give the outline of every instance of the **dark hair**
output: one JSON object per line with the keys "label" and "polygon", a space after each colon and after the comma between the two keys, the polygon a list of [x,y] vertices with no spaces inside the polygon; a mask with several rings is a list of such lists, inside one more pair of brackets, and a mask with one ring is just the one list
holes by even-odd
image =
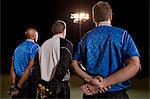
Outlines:
{"label": "dark hair", "polygon": [[92,14],[94,17],[94,21],[97,22],[103,21],[107,21],[109,17],[112,13],[112,9],[108,2],[99,1],[99,2],[95,4],[92,8]]}
{"label": "dark hair", "polygon": [[58,34],[63,32],[64,30],[65,28],[66,30],[66,23],[65,22],[61,20],[57,20],[57,22],[56,20],[52,26],[51,31],[52,29],[53,34]]}

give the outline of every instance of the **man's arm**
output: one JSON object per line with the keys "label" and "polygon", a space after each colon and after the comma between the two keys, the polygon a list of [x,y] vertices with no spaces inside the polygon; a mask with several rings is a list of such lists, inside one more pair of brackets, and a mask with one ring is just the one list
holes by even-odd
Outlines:
{"label": "man's arm", "polygon": [[102,80],[104,81],[100,82],[99,86],[100,88],[100,89],[104,87],[110,86],[115,84],[123,82],[130,79],[135,76],[140,69],[141,69],[140,60],[138,56],[133,56],[135,57],[131,57],[131,58],[126,60],[126,64],[128,65],[118,71],[107,77]]}
{"label": "man's arm", "polygon": [[[92,95],[98,92],[99,91],[101,93],[107,91],[110,87],[111,86],[103,87],[103,88],[99,90],[100,89],[96,89],[98,88],[97,85],[101,83],[103,80],[103,78],[99,76],[93,78],[93,77],[89,75],[79,67],[79,65],[80,61],[78,64],[78,61],[74,60],[71,65],[74,69],[75,71],[79,76],[80,77],[83,79],[85,80],[83,81],[85,81],[89,84],[84,84],[86,85],[81,86],[81,90],[84,94],[88,95]],[[99,77],[99,81],[98,79]]]}
{"label": "man's arm", "polygon": [[30,74],[31,69],[34,63],[34,59],[31,59],[29,62],[29,63],[25,71],[22,76],[17,85],[20,89],[24,83],[28,78]]}
{"label": "man's arm", "polygon": [[73,61],[71,65],[77,74],[83,79],[87,82],[91,82],[90,81],[92,78],[93,77],[89,75],[85,72],[79,67],[78,61],[74,60]]}
{"label": "man's arm", "polygon": [[15,81],[16,75],[14,71],[14,65],[13,58],[12,56],[11,63],[11,67],[10,72],[12,83],[13,84],[15,84]]}
{"label": "man's arm", "polygon": [[[99,83],[100,80],[100,82],[103,81],[103,78],[99,76],[95,77],[93,77],[89,75],[82,69],[81,68],[79,65],[81,63],[75,60],[74,59],[71,65],[73,67],[75,71],[79,76],[80,77],[83,79],[85,80],[83,81],[87,81],[85,82],[90,83],[94,85],[97,85]],[[98,80],[99,77],[99,81]]]}

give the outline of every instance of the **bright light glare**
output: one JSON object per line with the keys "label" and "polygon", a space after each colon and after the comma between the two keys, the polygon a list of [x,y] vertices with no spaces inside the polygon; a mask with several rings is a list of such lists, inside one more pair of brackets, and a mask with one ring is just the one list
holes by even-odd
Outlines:
{"label": "bright light glare", "polygon": [[73,19],[73,22],[76,23],[79,21],[83,21],[81,20],[85,21],[89,19],[89,14],[87,13],[74,13],[76,14],[71,14],[71,17],[69,18]]}

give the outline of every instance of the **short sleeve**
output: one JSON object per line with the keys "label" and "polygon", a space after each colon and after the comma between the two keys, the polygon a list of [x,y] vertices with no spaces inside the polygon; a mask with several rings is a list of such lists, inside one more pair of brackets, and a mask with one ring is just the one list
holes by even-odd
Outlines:
{"label": "short sleeve", "polygon": [[124,38],[123,47],[123,53],[126,59],[129,58],[130,58],[134,56],[140,56],[139,53],[139,52],[132,38],[127,31]]}
{"label": "short sleeve", "polygon": [[75,60],[80,61],[81,59],[81,49],[80,42],[79,42],[76,47],[75,51],[73,55],[73,60]]}
{"label": "short sleeve", "polygon": [[34,47],[33,45],[30,51],[30,55],[31,53],[30,59],[34,59],[36,54],[38,51],[40,47],[38,45],[34,45]]}

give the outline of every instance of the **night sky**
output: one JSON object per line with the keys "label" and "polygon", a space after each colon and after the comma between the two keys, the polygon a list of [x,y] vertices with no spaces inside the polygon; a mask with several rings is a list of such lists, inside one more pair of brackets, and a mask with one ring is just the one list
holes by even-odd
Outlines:
{"label": "night sky", "polygon": [[[33,25],[38,29],[39,33],[39,39],[38,44],[41,45],[45,40],[49,39],[52,35],[51,30],[51,26],[54,21],[58,19],[64,20],[67,24],[67,36],[66,38],[70,40],[74,45],[74,49],[79,39],[78,24],[73,23],[73,22],[70,18],[70,14],[73,13],[77,12],[82,11],[86,12],[90,14],[90,19],[82,24],[82,35],[94,27],[94,24],[91,19],[91,7],[99,0],[2,0],[1,13],[1,22],[2,20],[1,27],[2,31],[1,32],[1,71],[2,73],[7,72],[9,72],[10,66],[10,59],[13,54],[14,50],[19,44],[25,40],[25,36],[24,34],[25,30],[28,25]],[[111,4],[113,11],[113,18],[112,25],[128,30],[131,35],[133,38],[139,50],[141,57],[141,63],[143,67],[143,71],[142,71],[144,75],[146,74],[147,76],[149,69],[149,45],[149,33],[148,29],[149,19],[148,21],[149,15],[149,0],[104,0],[107,1]]]}

